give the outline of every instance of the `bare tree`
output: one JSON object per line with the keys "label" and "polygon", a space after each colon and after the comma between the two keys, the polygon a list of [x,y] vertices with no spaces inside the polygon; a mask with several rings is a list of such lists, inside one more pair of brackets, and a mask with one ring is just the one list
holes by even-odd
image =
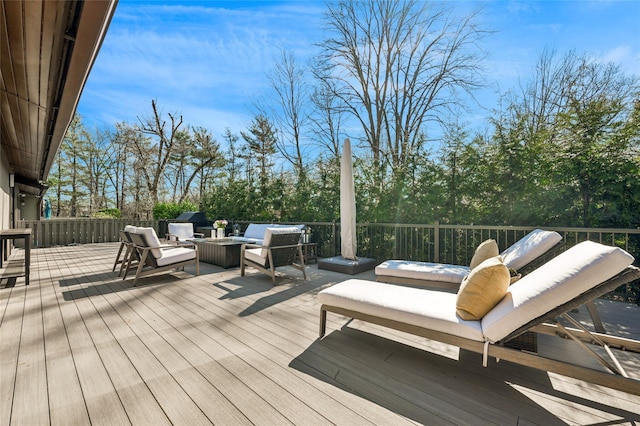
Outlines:
{"label": "bare tree", "polygon": [[272,115],[276,125],[280,130],[277,146],[284,158],[292,164],[300,181],[304,178],[303,146],[302,135],[303,129],[308,119],[305,106],[309,100],[309,87],[305,78],[305,69],[297,63],[293,54],[282,50],[280,59],[268,76],[275,95],[275,100],[278,107],[274,109]]}
{"label": "bare tree", "polygon": [[365,139],[372,152],[374,165],[379,171],[381,181],[384,163],[394,171],[406,167],[424,143],[425,125],[429,122],[440,123],[452,108],[462,106],[458,92],[470,93],[481,85],[481,50],[478,44],[486,32],[474,24],[476,13],[461,19],[453,16],[446,10],[438,8],[434,2],[372,0],[368,1],[347,0],[329,4],[325,22],[330,36],[321,42],[320,66],[314,68],[319,79],[334,81],[336,94],[362,127]]}
{"label": "bare tree", "polygon": [[137,155],[149,159],[148,163],[139,169],[143,176],[152,201],[156,205],[159,200],[159,192],[163,183],[164,173],[174,151],[181,126],[183,122],[183,118],[174,113],[168,113],[170,124],[168,125],[162,114],[158,109],[156,100],[152,100],[152,115],[147,117],[139,118],[140,128],[141,133],[152,136],[151,144],[146,146],[142,144],[142,140],[136,139],[133,140]]}
{"label": "bare tree", "polygon": [[311,133],[313,137],[320,144],[326,147],[334,158],[339,158],[341,142],[340,138],[346,110],[339,98],[335,95],[336,91],[333,85],[333,81],[328,78],[320,79],[318,86],[313,93],[311,97],[311,101],[314,107],[314,114],[310,116],[311,128]]}
{"label": "bare tree", "polygon": [[[211,166],[221,166],[223,163],[223,157],[221,153],[219,144],[213,137],[209,131],[201,127],[193,128],[193,133],[191,139],[191,148],[189,152],[190,165],[189,170],[179,202],[183,202],[188,196],[193,182],[200,174],[200,181],[205,180],[206,175],[205,170]],[[201,185],[198,199],[202,199],[205,188]]]}

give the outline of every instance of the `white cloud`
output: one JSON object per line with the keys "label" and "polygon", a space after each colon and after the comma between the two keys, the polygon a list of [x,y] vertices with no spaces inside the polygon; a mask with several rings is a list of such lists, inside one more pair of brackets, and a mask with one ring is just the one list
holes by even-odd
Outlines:
{"label": "white cloud", "polygon": [[611,62],[619,65],[621,69],[626,73],[633,74],[640,76],[640,52],[634,52],[632,47],[629,45],[620,45],[604,53],[600,58],[601,62],[605,63],[609,63]]}

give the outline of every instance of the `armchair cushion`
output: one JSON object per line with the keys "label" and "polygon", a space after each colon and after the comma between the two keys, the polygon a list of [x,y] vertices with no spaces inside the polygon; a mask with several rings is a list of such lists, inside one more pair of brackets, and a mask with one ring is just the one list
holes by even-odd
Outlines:
{"label": "armchair cushion", "polygon": [[244,250],[244,255],[246,259],[261,265],[265,267],[267,260],[267,255],[262,256],[263,248],[248,248]]}
{"label": "armchair cushion", "polygon": [[259,224],[251,223],[246,227],[243,237],[231,237],[235,240],[258,245],[268,245],[265,241],[266,231],[269,228],[276,229],[288,229],[291,233],[291,228],[295,228],[294,232],[296,232],[304,230],[305,226],[304,224],[296,225],[270,224]]}
{"label": "armchair cushion", "polygon": [[156,259],[162,257],[162,251],[160,248],[162,245],[158,238],[154,228],[148,227],[139,227],[136,229],[136,233],[141,236],[147,247],[152,247],[151,252]]}
{"label": "armchair cushion", "polygon": [[156,258],[156,262],[159,267],[177,263],[193,259],[195,259],[197,254],[196,250],[190,248],[182,247],[177,247],[175,248],[166,248],[161,250],[162,255],[158,258]]}

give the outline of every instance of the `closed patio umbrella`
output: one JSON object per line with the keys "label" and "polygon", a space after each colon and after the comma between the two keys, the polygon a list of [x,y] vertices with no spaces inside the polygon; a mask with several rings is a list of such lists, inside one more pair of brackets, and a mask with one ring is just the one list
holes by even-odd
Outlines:
{"label": "closed patio umbrella", "polygon": [[344,142],[343,151],[341,159],[340,190],[340,207],[341,229],[341,255],[346,259],[357,260],[356,253],[357,249],[356,228],[356,206],[351,147],[348,137]]}

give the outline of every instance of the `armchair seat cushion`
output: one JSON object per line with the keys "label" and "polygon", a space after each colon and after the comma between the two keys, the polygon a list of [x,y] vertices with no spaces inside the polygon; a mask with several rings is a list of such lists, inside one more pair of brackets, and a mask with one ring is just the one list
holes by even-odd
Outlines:
{"label": "armchair seat cushion", "polygon": [[161,250],[162,256],[156,259],[158,266],[164,266],[193,259],[197,258],[196,257],[196,252],[193,248],[179,247],[175,248],[166,248]]}
{"label": "armchair seat cushion", "polygon": [[262,254],[262,248],[253,248],[251,249],[245,249],[244,254],[246,259],[261,265],[264,266],[266,265],[267,257],[263,257]]}

